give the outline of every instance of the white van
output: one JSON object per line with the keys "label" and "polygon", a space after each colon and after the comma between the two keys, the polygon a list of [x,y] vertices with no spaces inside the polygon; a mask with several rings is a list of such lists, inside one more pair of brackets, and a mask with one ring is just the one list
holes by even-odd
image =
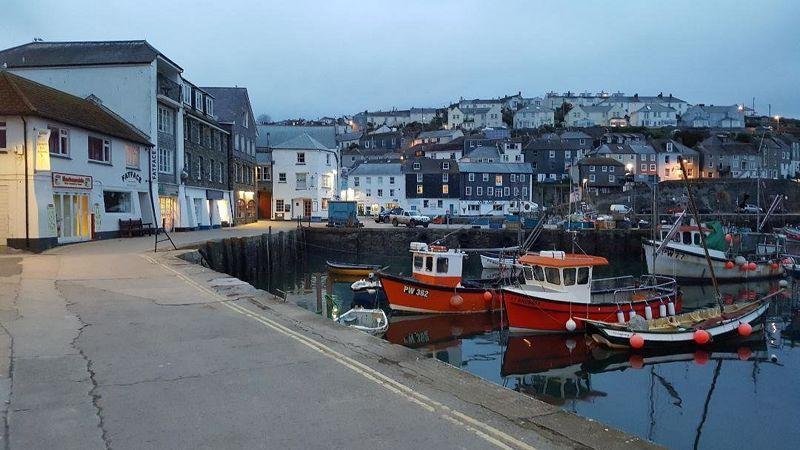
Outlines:
{"label": "white van", "polygon": [[610,207],[610,212],[612,213],[623,214],[627,214],[631,212],[631,208],[625,205],[619,204],[612,204]]}

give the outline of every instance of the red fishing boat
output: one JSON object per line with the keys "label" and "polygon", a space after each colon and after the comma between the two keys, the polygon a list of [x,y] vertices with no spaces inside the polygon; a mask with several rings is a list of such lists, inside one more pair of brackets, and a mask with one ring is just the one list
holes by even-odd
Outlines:
{"label": "red fishing boat", "polygon": [[517,286],[507,286],[502,289],[502,296],[506,306],[509,329],[514,332],[576,332],[585,330],[585,323],[575,318],[583,318],[595,320],[623,322],[638,314],[647,319],[674,315],[681,310],[681,299],[674,279],[668,277],[648,275],[638,278],[632,276],[598,279],[592,277],[594,267],[609,264],[605,258],[579,254],[568,254],[558,251],[542,251],[521,256],[517,261],[523,265],[524,282]]}
{"label": "red fishing boat", "polygon": [[462,271],[464,252],[446,247],[417,242],[412,242],[410,247],[413,255],[412,277],[408,277],[389,274],[382,271],[377,273],[392,310],[404,312],[425,313],[475,313],[491,311],[500,308],[500,297],[493,292],[497,288],[496,281],[477,280],[473,281],[462,280]]}

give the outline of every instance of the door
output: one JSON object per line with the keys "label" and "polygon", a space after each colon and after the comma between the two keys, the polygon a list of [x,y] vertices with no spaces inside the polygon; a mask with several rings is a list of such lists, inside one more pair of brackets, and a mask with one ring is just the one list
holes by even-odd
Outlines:
{"label": "door", "polygon": [[272,198],[271,193],[265,192],[263,191],[258,193],[258,218],[263,219],[270,219],[271,215],[271,206]]}
{"label": "door", "polygon": [[56,193],[53,197],[56,215],[56,221],[57,239],[59,243],[64,243],[90,240],[90,226],[88,200],[88,194]]}
{"label": "door", "polygon": [[163,228],[169,232],[174,230],[174,226],[176,214],[177,197],[161,196],[159,198],[159,204],[162,218]]}
{"label": "door", "polygon": [[303,202],[303,214],[304,218],[310,218],[312,214],[312,201],[309,199],[304,199]]}
{"label": "door", "polygon": [[195,226],[200,227],[203,223],[203,214],[202,216],[203,208],[203,199],[199,198],[194,198],[193,200],[194,206],[196,223]]}

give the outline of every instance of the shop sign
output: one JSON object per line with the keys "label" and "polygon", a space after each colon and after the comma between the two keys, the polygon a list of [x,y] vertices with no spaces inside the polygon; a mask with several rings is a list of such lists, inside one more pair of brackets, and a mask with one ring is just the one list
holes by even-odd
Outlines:
{"label": "shop sign", "polygon": [[125,182],[135,183],[140,184],[142,181],[141,175],[136,171],[129,170],[124,173],[121,177],[122,181]]}
{"label": "shop sign", "polygon": [[158,182],[158,159],[157,152],[155,148],[151,148],[149,151],[150,169],[150,179],[154,182]]}
{"label": "shop sign", "polygon": [[92,176],[81,175],[53,172],[52,175],[52,184],[54,188],[65,188],[86,189],[91,190],[93,187],[93,180]]}
{"label": "shop sign", "polygon": [[207,196],[207,200],[219,200],[223,199],[223,192],[218,190],[207,190],[206,192]]}

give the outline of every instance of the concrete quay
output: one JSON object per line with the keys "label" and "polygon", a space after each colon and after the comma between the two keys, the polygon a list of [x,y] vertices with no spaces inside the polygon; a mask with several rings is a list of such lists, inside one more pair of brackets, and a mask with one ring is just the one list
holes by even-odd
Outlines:
{"label": "concrete quay", "polygon": [[[2,437],[5,448],[430,448],[651,448],[650,443],[483,380],[410,350],[338,325],[291,304],[285,304],[239,280],[179,258],[186,250],[152,253],[152,238],[133,238],[69,245],[40,254],[13,253],[0,256],[0,395],[4,400]],[[263,233],[265,223],[251,226],[174,235],[179,245],[195,246],[206,240]]]}

